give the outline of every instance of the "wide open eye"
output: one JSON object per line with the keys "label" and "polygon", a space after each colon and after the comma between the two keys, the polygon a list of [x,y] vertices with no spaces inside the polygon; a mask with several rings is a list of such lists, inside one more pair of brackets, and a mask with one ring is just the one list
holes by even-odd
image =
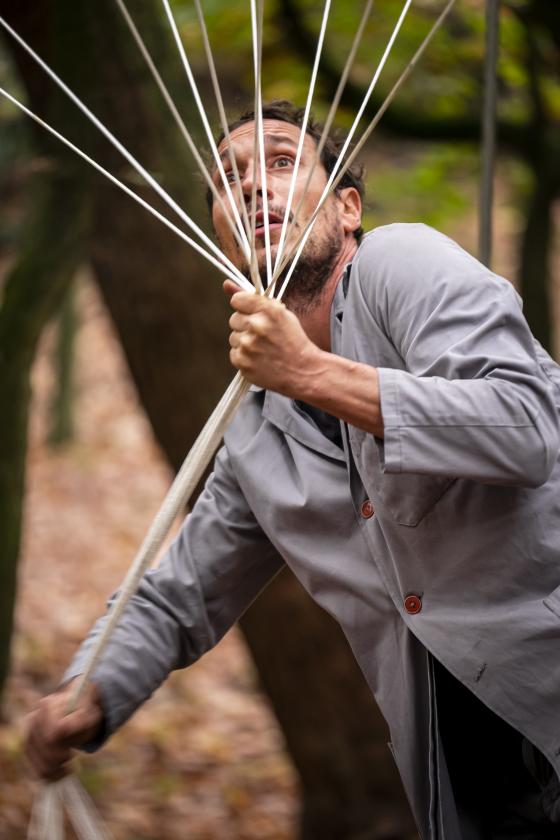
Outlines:
{"label": "wide open eye", "polygon": [[292,166],[294,162],[294,160],[291,156],[287,155],[280,155],[275,157],[271,163],[271,168],[288,168]]}

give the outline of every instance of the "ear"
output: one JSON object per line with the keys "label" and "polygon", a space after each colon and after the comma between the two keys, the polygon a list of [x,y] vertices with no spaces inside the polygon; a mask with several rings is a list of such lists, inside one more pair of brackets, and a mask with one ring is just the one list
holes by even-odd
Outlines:
{"label": "ear", "polygon": [[340,190],[337,197],[339,201],[341,210],[341,222],[345,233],[351,233],[358,229],[361,225],[362,203],[360,195],[357,189],[353,187],[348,187]]}

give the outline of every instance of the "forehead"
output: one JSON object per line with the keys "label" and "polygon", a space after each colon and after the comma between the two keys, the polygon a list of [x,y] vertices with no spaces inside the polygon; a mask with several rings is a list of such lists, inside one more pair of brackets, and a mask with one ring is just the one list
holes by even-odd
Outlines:
{"label": "forehead", "polygon": [[[263,133],[266,144],[280,144],[284,142],[296,147],[300,140],[301,132],[300,127],[284,121],[275,119],[263,119]],[[230,133],[231,146],[236,150],[248,148],[252,153],[254,142],[254,134],[256,125],[254,121],[250,121],[239,126]],[[314,151],[315,143],[310,135],[306,134],[304,142],[304,150]],[[219,145],[220,154],[229,147],[225,137]]]}

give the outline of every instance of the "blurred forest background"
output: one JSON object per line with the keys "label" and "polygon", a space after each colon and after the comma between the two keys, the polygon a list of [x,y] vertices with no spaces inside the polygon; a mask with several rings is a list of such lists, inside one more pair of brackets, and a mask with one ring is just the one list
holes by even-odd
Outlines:
{"label": "blurred forest background", "polygon": [[[170,480],[231,375],[227,355],[227,309],[216,273],[146,213],[2,99],[0,103],[0,687],[0,840],[23,837],[33,791],[21,753],[22,718],[42,694],[54,688],[75,648],[121,578]],[[339,631],[285,572],[262,595],[218,649],[186,673],[176,674],[101,754],[82,761],[79,772],[118,838],[267,838],[402,840],[416,836],[386,743],[385,727]],[[484,37],[484,0],[458,0],[455,10],[369,142],[363,157],[367,170],[366,228],[393,221],[423,221],[440,228],[476,254]],[[512,280],[524,296],[526,315],[536,335],[554,354],[558,354],[558,238],[560,175],[560,6],[547,0],[504,0],[501,4],[494,268]],[[43,56],[195,219],[209,229],[201,180],[112,0],[81,4],[65,0],[0,0],[0,12]],[[4,32],[0,41],[0,83],[155,205],[160,205],[120,157]],[[265,0],[263,95],[304,103],[322,8],[313,0]],[[252,97],[249,3],[206,0],[203,5],[228,112],[232,118]],[[131,0],[128,5],[190,129],[203,147],[202,130],[159,2]],[[394,0],[377,0],[336,123],[348,128],[402,5]],[[317,117],[325,116],[362,10],[361,1],[334,0],[314,108]],[[418,0],[410,13],[368,112],[371,116],[442,7],[442,0]],[[209,77],[194,8],[188,0],[173,4],[202,95],[216,124]]]}

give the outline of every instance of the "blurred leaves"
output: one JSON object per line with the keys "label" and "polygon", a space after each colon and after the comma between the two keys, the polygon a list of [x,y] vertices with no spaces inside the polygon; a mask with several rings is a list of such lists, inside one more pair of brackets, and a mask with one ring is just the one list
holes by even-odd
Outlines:
{"label": "blurred leaves", "polygon": [[437,148],[429,148],[423,152],[410,150],[403,153],[400,160],[387,155],[378,169],[371,172],[367,182],[370,208],[366,214],[366,228],[395,221],[412,222],[422,221],[435,227],[447,228],[458,217],[466,212],[476,199],[475,179],[477,162],[473,147],[445,144]]}

